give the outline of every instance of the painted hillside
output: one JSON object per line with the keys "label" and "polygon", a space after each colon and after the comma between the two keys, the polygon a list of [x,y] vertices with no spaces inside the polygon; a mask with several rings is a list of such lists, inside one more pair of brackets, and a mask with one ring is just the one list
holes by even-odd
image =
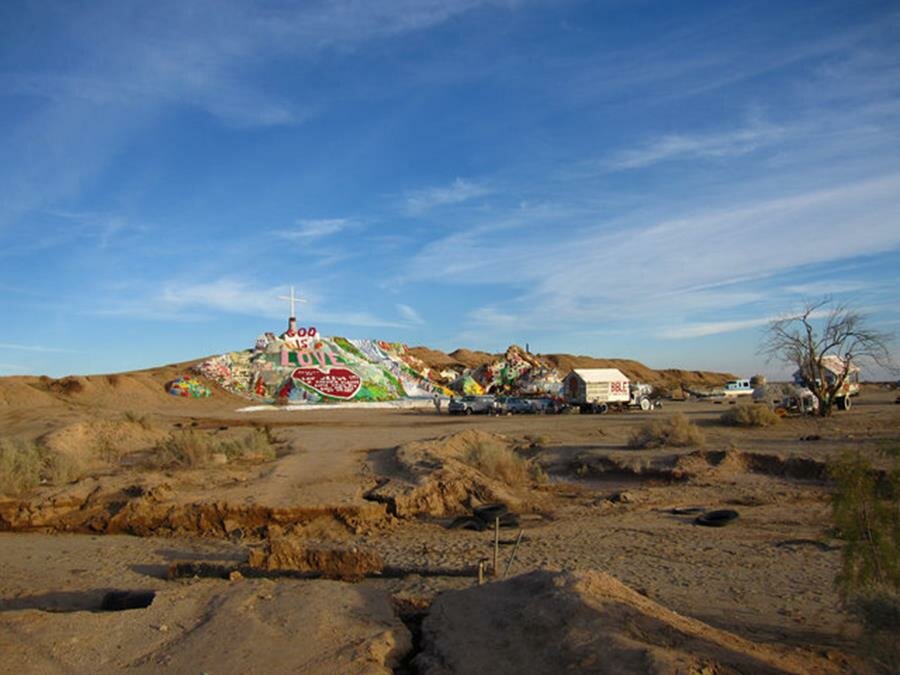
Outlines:
{"label": "painted hillside", "polygon": [[352,339],[321,336],[314,327],[299,328],[292,319],[287,331],[278,336],[270,332],[259,336],[252,349],[223,354],[204,360],[195,367],[195,371],[232,393],[248,399],[270,403],[293,404],[343,401],[376,402],[434,395],[500,393],[559,396],[564,376],[574,367],[617,367],[634,380],[663,386],[669,389],[694,386],[709,387],[720,385],[731,376],[727,374],[678,371],[655,371],[636,361],[564,355],[534,355],[515,345],[498,355],[461,349],[449,354],[422,347],[411,349],[402,344],[369,339]]}
{"label": "painted hillside", "polygon": [[422,372],[423,364],[409,355],[404,345],[374,340],[320,336],[314,328],[297,328],[293,326],[279,337],[270,332],[260,336],[252,349],[219,355],[208,359],[195,366],[196,371],[232,393],[251,399],[272,403],[313,403],[335,401],[376,402],[449,393],[445,388]]}

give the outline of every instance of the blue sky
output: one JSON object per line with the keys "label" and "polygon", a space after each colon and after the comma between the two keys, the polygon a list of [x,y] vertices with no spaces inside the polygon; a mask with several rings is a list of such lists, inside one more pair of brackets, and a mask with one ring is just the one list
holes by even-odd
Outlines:
{"label": "blue sky", "polygon": [[244,2],[168,0],[152,2],[5,1],[0,8],[0,374],[109,372],[157,365],[250,346],[258,333],[283,328],[288,306],[276,298],[294,283],[308,300],[300,319],[328,334],[382,338],[450,350],[460,345],[494,351],[529,342],[533,350],[636,358],[650,365],[778,373],[755,353],[765,321],[826,292],[865,309],[879,328],[900,328],[900,14],[895,2],[701,2],[408,0],[311,2]]}

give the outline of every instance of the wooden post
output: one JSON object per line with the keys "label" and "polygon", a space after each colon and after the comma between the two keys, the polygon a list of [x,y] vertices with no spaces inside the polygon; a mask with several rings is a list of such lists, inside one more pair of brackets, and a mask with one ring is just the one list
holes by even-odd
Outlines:
{"label": "wooden post", "polygon": [[499,532],[500,528],[499,517],[495,518],[495,529],[493,565],[492,574],[495,578],[499,576]]}
{"label": "wooden post", "polygon": [[507,577],[516,554],[518,548],[523,537],[524,529],[520,529],[514,548],[508,561],[503,576],[504,580]]}
{"label": "wooden post", "polygon": [[478,585],[480,586],[484,584],[485,580],[484,576],[485,566],[486,559],[483,558],[478,561],[477,572],[478,570]]}

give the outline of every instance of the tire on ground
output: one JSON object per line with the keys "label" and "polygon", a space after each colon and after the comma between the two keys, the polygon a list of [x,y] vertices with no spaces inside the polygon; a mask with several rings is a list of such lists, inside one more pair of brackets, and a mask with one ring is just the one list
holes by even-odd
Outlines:
{"label": "tire on ground", "polygon": [[699,525],[710,527],[722,527],[739,517],[738,512],[730,509],[724,509],[707,512],[697,517],[694,522]]}

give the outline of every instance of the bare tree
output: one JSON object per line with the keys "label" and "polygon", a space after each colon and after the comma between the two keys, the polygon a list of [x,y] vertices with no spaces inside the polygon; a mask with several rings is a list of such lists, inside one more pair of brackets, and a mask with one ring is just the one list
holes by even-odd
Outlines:
{"label": "bare tree", "polygon": [[770,360],[775,359],[797,366],[799,377],[819,400],[819,415],[830,416],[835,405],[842,408],[850,407],[849,381],[860,365],[874,363],[895,372],[888,347],[892,335],[869,328],[865,316],[854,308],[835,302],[829,296],[817,301],[807,303],[801,311],[771,321],[760,349]]}

